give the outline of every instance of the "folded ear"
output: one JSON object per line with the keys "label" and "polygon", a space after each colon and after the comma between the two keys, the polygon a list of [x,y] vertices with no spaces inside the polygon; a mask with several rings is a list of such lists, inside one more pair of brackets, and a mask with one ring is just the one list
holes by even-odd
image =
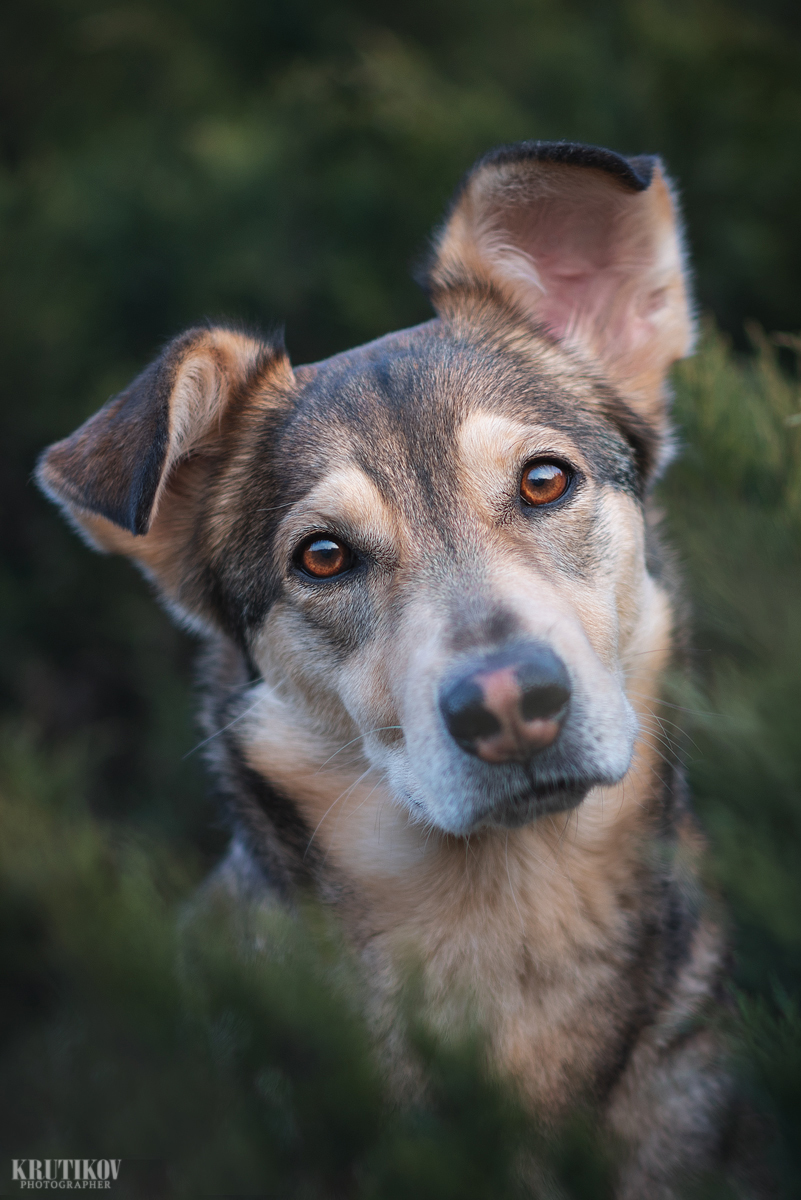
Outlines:
{"label": "folded ear", "polygon": [[429,283],[435,307],[446,310],[452,302],[454,289],[491,284],[551,336],[596,361],[608,378],[639,404],[646,416],[658,416],[663,378],[669,365],[692,349],[693,327],[685,277],[683,244],[675,199],[658,159],[649,156],[627,159],[608,150],[569,143],[527,142],[495,150],[477,163],[461,186],[438,238]]}
{"label": "folded ear", "polygon": [[282,346],[273,346],[231,329],[213,327],[190,330],[176,339],[130,385],[73,433],[44,452],[37,467],[37,480],[47,495],[62,506],[71,520],[96,548],[128,554],[155,576],[173,599],[180,599],[180,580],[187,572],[180,558],[194,535],[197,519],[206,497],[210,463],[223,451],[231,432],[249,411],[270,405],[270,397],[292,380],[292,372]]}

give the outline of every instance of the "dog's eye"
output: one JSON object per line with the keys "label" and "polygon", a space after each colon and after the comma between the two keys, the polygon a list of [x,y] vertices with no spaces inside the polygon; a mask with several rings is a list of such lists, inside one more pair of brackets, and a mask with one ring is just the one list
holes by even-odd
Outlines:
{"label": "dog's eye", "polygon": [[521,498],[528,506],[541,506],[553,503],[564,495],[572,479],[572,473],[564,466],[554,461],[546,460],[539,460],[528,464],[524,469],[520,487]]}
{"label": "dog's eye", "polygon": [[347,545],[329,536],[317,534],[306,539],[299,548],[295,556],[296,565],[306,574],[316,579],[328,579],[346,572],[353,565],[354,557],[353,553]]}

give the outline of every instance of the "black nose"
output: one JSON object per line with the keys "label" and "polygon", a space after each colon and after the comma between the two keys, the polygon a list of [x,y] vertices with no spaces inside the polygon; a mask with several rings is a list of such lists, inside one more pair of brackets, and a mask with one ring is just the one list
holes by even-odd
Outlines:
{"label": "black nose", "polygon": [[449,732],[461,748],[487,762],[526,761],[556,741],[570,701],[570,681],[565,665],[548,646],[520,645],[486,657],[446,684],[440,695],[440,708]]}

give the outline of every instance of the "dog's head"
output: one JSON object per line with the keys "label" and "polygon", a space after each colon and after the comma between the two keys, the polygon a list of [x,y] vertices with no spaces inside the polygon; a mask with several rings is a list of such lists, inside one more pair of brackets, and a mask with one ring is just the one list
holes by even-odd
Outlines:
{"label": "dog's head", "polygon": [[265,681],[264,768],[285,771],[288,756],[299,771],[312,743],[332,755],[351,743],[396,803],[439,830],[459,835],[484,825],[513,826],[578,803],[593,786],[619,781],[629,768],[637,725],[626,691],[626,668],[665,618],[665,601],[645,568],[643,498],[668,449],[665,371],[690,348],[691,326],[674,201],[658,162],[573,145],[529,143],[492,152],[469,173],[436,240],[427,282],[438,319],[315,365],[292,370],[281,347],[220,326],[193,330],[179,338],[123,393],[41,459],[39,481],[97,546],[131,555],[156,582],[172,607],[193,624],[220,629],[238,642]]}

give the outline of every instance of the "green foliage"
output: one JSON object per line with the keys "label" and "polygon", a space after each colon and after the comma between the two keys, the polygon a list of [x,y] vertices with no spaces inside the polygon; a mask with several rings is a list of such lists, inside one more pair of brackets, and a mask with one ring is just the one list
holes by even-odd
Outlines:
{"label": "green foliage", "polygon": [[[32,0],[0,9],[0,547],[0,707],[9,718],[0,771],[1,1126],[11,1152],[120,1154],[169,1160],[174,1189],[191,1195],[199,1172],[228,1191],[257,1181],[279,1195],[514,1196],[519,1147],[532,1145],[569,1195],[603,1196],[605,1162],[581,1126],[545,1147],[506,1094],[482,1076],[480,1046],[443,1047],[411,1031],[433,1081],[426,1101],[405,1114],[390,1109],[356,1008],[355,985],[331,972],[331,935],[316,918],[269,927],[282,954],[258,966],[233,950],[224,918],[180,974],[176,967],[176,912],[224,841],[194,745],[190,646],[127,565],[89,554],[28,482],[38,450],[71,429],[133,375],[167,337],[206,314],[286,327],[294,360],[312,359],[429,315],[408,270],[464,168],[491,144],[523,137],[572,138],[663,155],[681,186],[701,302],[742,352],[744,318],[772,331],[801,327],[801,155],[801,21],[787,0],[611,0],[461,0],[322,3],[318,0],[143,0]],[[798,1123],[801,1106],[801,886],[795,860],[801,837],[801,637],[797,615],[801,581],[801,405],[791,337],[779,347],[753,328],[747,358],[709,326],[699,354],[676,371],[676,404],[682,451],[659,493],[692,603],[694,681],[674,681],[675,725],[663,726],[668,743],[686,729],[692,791],[710,837],[709,873],[732,912],[743,1078],[777,1122],[786,1194],[801,1194]]]}
{"label": "green foliage", "polygon": [[743,980],[755,987],[772,972],[796,988],[801,982],[801,901],[795,851],[801,831],[801,761],[797,732],[801,701],[801,629],[797,617],[801,513],[801,391],[797,381],[780,371],[775,348],[755,331],[755,356],[738,363],[723,339],[709,332],[699,354],[678,368],[677,412],[687,443],[663,490],[671,538],[684,559],[694,602],[692,617],[698,692],[686,693],[685,707],[699,711],[684,714],[692,741],[689,758],[692,790],[712,839],[717,874],[735,908],[742,942],[750,947],[741,967]]}
{"label": "green foliage", "polygon": [[[669,537],[678,549],[692,601],[694,679],[674,681],[675,718],[686,732],[691,793],[710,839],[710,882],[723,892],[732,918],[743,1071],[760,1107],[767,1101],[782,1128],[788,1195],[798,1195],[801,1179],[798,1132],[801,1107],[801,1022],[795,997],[801,989],[801,898],[797,850],[801,836],[801,628],[797,616],[801,585],[801,388],[796,377],[780,370],[776,347],[757,329],[751,329],[755,352],[748,359],[736,359],[725,339],[708,328],[696,357],[679,365],[676,372],[676,413],[685,445],[661,489]],[[664,729],[669,742],[677,740],[678,726]],[[798,351],[799,339],[777,339]]]}

